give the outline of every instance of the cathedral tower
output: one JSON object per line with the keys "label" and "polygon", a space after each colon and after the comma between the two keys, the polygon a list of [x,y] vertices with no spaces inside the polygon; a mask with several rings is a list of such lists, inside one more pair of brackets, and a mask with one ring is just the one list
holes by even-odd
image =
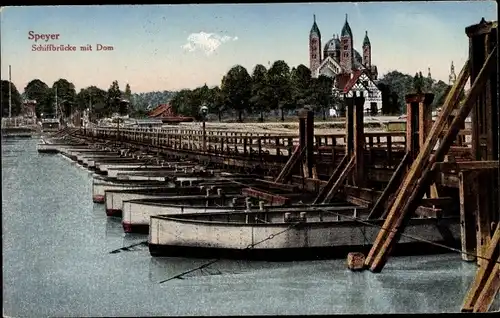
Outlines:
{"label": "cathedral tower", "polygon": [[316,23],[315,14],[313,17],[314,21],[310,32],[309,39],[309,43],[310,65],[310,69],[312,73],[320,66],[321,60],[321,34],[319,29]]}
{"label": "cathedral tower", "polygon": [[347,13],[346,16],[346,20],[341,32],[341,47],[340,51],[341,53],[340,60],[340,64],[344,72],[350,73],[353,68],[354,51],[353,46],[353,39],[352,32],[347,19]]}
{"label": "cathedral tower", "polygon": [[371,45],[370,41],[368,37],[367,31],[366,30],[365,35],[363,42],[363,64],[366,68],[371,69]]}

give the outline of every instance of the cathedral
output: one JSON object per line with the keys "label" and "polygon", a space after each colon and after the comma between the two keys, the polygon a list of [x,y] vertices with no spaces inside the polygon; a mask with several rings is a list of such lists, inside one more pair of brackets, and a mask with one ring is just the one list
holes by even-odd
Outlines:
{"label": "cathedral", "polygon": [[362,43],[362,56],[358,51],[354,49],[354,41],[352,31],[346,15],[346,20],[339,36],[334,34],[332,38],[322,48],[321,34],[314,15],[314,21],[309,36],[309,47],[310,69],[313,77],[317,78],[321,75],[332,77],[335,80],[332,88],[332,94],[343,97],[349,97],[355,94],[365,96],[365,109],[367,113],[376,114],[381,112],[382,106],[382,98],[381,93],[374,81],[377,81],[377,67],[372,64],[372,57],[371,44],[366,30],[364,39]]}

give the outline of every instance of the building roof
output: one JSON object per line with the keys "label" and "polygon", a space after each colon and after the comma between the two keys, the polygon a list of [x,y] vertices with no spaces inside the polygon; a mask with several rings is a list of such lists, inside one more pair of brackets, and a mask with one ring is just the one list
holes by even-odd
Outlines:
{"label": "building roof", "polygon": [[164,117],[175,116],[175,115],[170,105],[168,104],[161,104],[149,112],[148,116],[151,117]]}
{"label": "building roof", "polygon": [[336,85],[338,89],[343,90],[345,86],[346,86],[350,79],[350,74],[346,73],[341,73],[336,76]]}
{"label": "building roof", "polygon": [[352,76],[346,84],[343,89],[344,94],[345,93],[349,92],[356,83],[361,75],[364,71],[362,70],[354,70],[352,74]]}
{"label": "building roof", "polygon": [[164,122],[187,122],[195,120],[191,117],[179,116],[175,114],[172,108],[169,104],[161,104],[148,113],[148,117],[150,118],[154,118],[162,120]]}

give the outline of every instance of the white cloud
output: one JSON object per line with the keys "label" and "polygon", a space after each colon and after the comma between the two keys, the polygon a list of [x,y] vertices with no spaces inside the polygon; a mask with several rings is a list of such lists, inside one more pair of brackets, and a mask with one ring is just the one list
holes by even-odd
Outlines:
{"label": "white cloud", "polygon": [[193,52],[199,50],[204,52],[208,56],[218,49],[222,44],[230,41],[234,41],[239,40],[237,36],[232,37],[227,35],[221,36],[217,34],[213,33],[200,32],[190,34],[187,38],[187,43],[180,47],[189,52]]}

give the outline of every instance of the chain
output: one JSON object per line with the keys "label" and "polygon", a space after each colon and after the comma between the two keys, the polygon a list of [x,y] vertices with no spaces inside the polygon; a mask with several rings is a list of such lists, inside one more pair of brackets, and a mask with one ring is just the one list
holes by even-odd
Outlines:
{"label": "chain", "polygon": [[295,222],[285,229],[281,231],[270,235],[266,238],[262,240],[252,244],[249,244],[244,250],[250,249],[262,243],[272,239],[277,236],[286,232],[290,230],[302,222]]}

